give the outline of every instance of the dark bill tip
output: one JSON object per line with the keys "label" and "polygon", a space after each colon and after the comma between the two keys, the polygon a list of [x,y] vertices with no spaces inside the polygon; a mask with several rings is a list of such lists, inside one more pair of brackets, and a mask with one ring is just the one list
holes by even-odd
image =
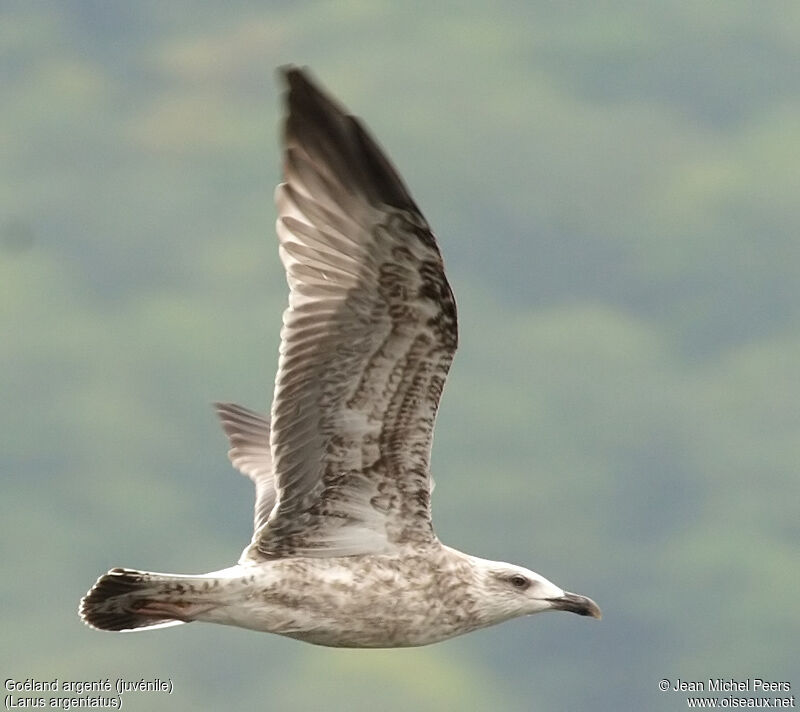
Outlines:
{"label": "dark bill tip", "polygon": [[590,616],[597,619],[601,619],[602,615],[601,611],[597,604],[591,599],[585,596],[567,592],[565,592],[563,596],[549,599],[552,609],[570,612],[585,616]]}

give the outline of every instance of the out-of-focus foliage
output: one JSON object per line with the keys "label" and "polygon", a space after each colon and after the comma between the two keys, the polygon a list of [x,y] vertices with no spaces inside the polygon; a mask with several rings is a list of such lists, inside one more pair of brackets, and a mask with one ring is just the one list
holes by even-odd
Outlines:
{"label": "out-of-focus foliage", "polygon": [[[753,677],[793,680],[799,641],[800,447],[800,6],[790,2],[466,2],[218,3],[7,0],[0,9],[0,530],[2,538],[2,669],[4,678],[173,678],[174,694],[129,696],[127,710],[330,709],[674,710],[686,702],[655,687],[661,678]],[[277,66],[290,61],[306,65],[371,126],[400,167],[438,234],[459,303],[462,339],[437,428],[434,507],[440,537],[460,549],[529,566],[570,589],[593,595],[605,610],[602,624],[562,614],[518,621],[423,650],[337,652],[243,631],[196,625],[137,635],[105,636],[80,625],[76,603],[97,574],[114,565],[199,573],[232,563],[249,536],[250,483],[230,472],[208,402],[224,398],[267,409],[286,288],[275,245],[271,192],[279,177]]]}

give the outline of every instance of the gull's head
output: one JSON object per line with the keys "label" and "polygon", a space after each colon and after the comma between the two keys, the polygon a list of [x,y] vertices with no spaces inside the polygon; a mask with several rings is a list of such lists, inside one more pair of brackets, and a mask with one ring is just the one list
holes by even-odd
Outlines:
{"label": "gull's head", "polygon": [[478,585],[483,590],[487,604],[487,612],[497,622],[519,616],[532,614],[550,610],[565,611],[600,619],[601,611],[595,602],[587,597],[565,591],[537,573],[516,565],[481,560],[477,560]]}

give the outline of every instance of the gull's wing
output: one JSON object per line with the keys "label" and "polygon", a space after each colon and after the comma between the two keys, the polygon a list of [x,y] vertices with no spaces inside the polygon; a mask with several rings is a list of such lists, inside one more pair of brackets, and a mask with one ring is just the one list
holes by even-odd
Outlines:
{"label": "gull's wing", "polygon": [[288,87],[288,116],[285,127],[284,183],[277,188],[279,250],[290,288],[289,305],[284,314],[279,364],[271,415],[271,449],[278,498],[265,526],[257,532],[245,556],[335,556],[387,551],[405,543],[431,541],[429,459],[435,417],[444,383],[457,345],[456,307],[434,236],[396,171],[358,120],[323,94],[302,70],[290,68],[284,71]]}
{"label": "gull's wing", "polygon": [[270,446],[270,428],[268,420],[258,413],[232,403],[215,403],[214,406],[231,446],[228,452],[228,456],[233,466],[253,481],[256,491],[254,519],[254,532],[265,524],[275,503],[276,495]]}

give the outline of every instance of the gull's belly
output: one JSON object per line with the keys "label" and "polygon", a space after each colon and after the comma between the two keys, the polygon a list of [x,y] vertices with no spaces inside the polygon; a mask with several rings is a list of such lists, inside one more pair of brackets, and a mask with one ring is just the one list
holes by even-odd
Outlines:
{"label": "gull's belly", "polygon": [[457,570],[445,559],[422,557],[363,556],[334,559],[298,559],[269,562],[245,569],[239,585],[227,604],[209,611],[202,619],[280,634],[317,644],[340,647],[393,647],[423,645],[479,628],[470,609],[469,585],[465,585],[465,571]]}

